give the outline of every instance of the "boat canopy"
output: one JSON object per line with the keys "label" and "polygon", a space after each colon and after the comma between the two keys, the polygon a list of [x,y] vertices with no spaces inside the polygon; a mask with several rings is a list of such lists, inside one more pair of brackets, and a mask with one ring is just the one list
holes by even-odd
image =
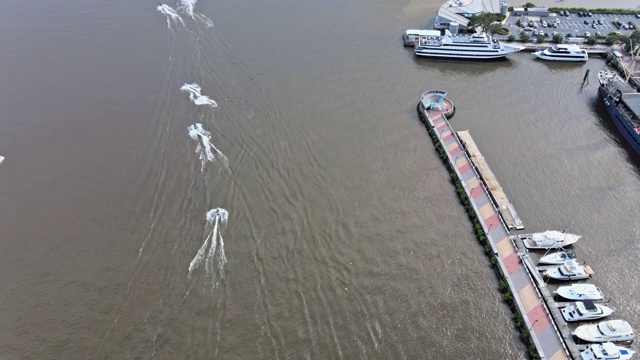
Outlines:
{"label": "boat canopy", "polygon": [[439,30],[423,30],[413,29],[410,29],[406,30],[405,35],[406,37],[413,36],[440,36],[441,34]]}

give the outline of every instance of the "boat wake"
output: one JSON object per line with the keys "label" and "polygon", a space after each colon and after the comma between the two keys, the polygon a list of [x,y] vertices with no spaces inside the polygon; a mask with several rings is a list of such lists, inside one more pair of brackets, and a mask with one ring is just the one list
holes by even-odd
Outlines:
{"label": "boat wake", "polygon": [[202,164],[201,171],[204,171],[204,168],[207,161],[211,162],[215,162],[219,160],[226,169],[229,170],[229,161],[227,157],[211,143],[211,132],[204,129],[201,123],[196,123],[188,127],[188,132],[190,137],[198,142],[198,145],[195,151],[198,154]]}
{"label": "boat wake", "polygon": [[171,28],[171,23],[173,22],[177,24],[180,24],[184,26],[185,24],[183,20],[179,14],[174,9],[169,6],[165,4],[161,4],[157,6],[156,10],[161,13],[165,15],[167,18],[167,25],[170,30]]}
{"label": "boat wake", "polygon": [[178,3],[177,10],[182,13],[190,17],[197,22],[204,24],[208,28],[214,25],[211,19],[204,15],[193,11],[198,0],[180,0]]}
{"label": "boat wake", "polygon": [[219,208],[208,210],[206,217],[205,234],[204,242],[189,265],[188,278],[192,279],[194,273],[204,262],[205,274],[207,279],[207,283],[210,284],[212,289],[217,287],[218,283],[217,279],[224,276],[224,266],[227,262],[226,255],[224,249],[224,243],[223,238],[219,230],[221,224],[225,229],[228,221],[228,213],[225,209]]}
{"label": "boat wake", "polygon": [[189,93],[189,97],[192,102],[197,105],[208,105],[215,108],[218,107],[217,102],[207,96],[201,94],[201,87],[197,83],[185,84],[180,88],[181,91]]}

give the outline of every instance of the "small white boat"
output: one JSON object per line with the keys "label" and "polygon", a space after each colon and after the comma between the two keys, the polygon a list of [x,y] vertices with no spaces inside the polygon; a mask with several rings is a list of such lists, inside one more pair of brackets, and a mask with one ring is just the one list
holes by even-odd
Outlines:
{"label": "small white boat", "polygon": [[573,244],[579,240],[581,236],[575,234],[553,230],[548,230],[543,232],[524,235],[520,235],[520,237],[523,241],[525,247],[529,249],[559,249]]}
{"label": "small white boat", "polygon": [[583,302],[577,302],[573,305],[567,306],[561,309],[561,312],[564,318],[568,322],[572,322],[594,320],[600,319],[608,316],[612,314],[614,310],[606,305],[596,304],[591,301],[585,301]]}
{"label": "small white boat", "polygon": [[567,299],[572,300],[579,300],[581,301],[586,300],[597,301],[604,300],[604,294],[599,288],[592,284],[573,284],[571,285],[561,286],[557,289],[555,293]]}
{"label": "small white boat", "polygon": [[583,62],[588,60],[588,54],[586,50],[582,49],[577,45],[573,44],[558,44],[554,46],[540,51],[538,51],[533,53],[533,55],[540,59],[550,61],[577,62]]}
{"label": "small white boat", "polygon": [[565,250],[563,251],[556,252],[549,254],[545,255],[540,258],[539,263],[541,265],[560,265],[564,264],[567,260],[576,259],[575,253],[571,250]]}
{"label": "small white boat", "polygon": [[581,360],[628,360],[632,358],[635,352],[635,351],[622,347],[618,346],[613,343],[607,342],[608,343],[590,345],[587,349],[581,352]]}
{"label": "small white boat", "polygon": [[586,279],[590,278],[593,274],[592,269],[588,266],[580,264],[574,259],[567,261],[562,265],[545,270],[543,273],[546,277],[553,279],[560,280],[579,280]]}
{"label": "small white boat", "polygon": [[628,322],[623,320],[607,320],[609,321],[604,321],[597,324],[587,324],[579,326],[574,330],[573,335],[584,341],[591,342],[631,342],[634,338],[634,330]]}

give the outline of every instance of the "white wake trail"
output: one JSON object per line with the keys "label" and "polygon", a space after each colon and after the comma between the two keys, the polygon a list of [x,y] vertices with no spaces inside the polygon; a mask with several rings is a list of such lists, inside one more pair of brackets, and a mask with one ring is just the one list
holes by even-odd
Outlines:
{"label": "white wake trail", "polygon": [[171,21],[175,22],[173,23],[178,23],[184,26],[185,24],[183,20],[179,14],[174,9],[169,6],[165,4],[161,4],[157,6],[156,10],[161,13],[165,15],[167,18],[167,24],[169,29],[171,29]]}
{"label": "white wake trail", "polygon": [[214,257],[217,244],[218,230],[218,220],[220,218],[216,215],[213,231],[212,243],[206,258],[205,261],[205,265],[206,273],[207,277],[211,280],[212,287],[216,287],[216,278],[213,266]]}
{"label": "white wake trail", "polygon": [[197,0],[179,0],[177,4],[177,10],[189,16],[193,18],[195,5],[197,2]]}
{"label": "white wake trail", "polygon": [[189,278],[191,278],[192,272],[199,267],[202,262],[209,240],[211,236],[211,233],[209,233],[200,249],[198,251],[196,255],[192,260],[189,267]]}
{"label": "white wake trail", "polygon": [[195,12],[194,10],[197,0],[180,0],[177,4],[177,10],[182,13],[190,17],[194,20],[198,22],[202,23],[208,28],[213,26],[213,21],[204,15]]}
{"label": "white wake trail", "polygon": [[184,83],[180,90],[184,92],[189,92],[189,97],[192,102],[197,105],[207,105],[215,108],[219,106],[218,105],[215,100],[211,99],[207,96],[201,94],[201,87],[196,83],[192,83],[190,84]]}
{"label": "white wake trail", "polygon": [[[227,262],[226,255],[224,251],[224,244],[220,230],[220,224],[226,228],[228,217],[228,213],[225,209],[219,208],[208,210],[206,217],[205,233],[207,234],[203,243],[195,256],[190,263],[188,277],[190,281],[194,273],[201,265],[204,261],[205,267],[206,284],[210,284],[211,289],[216,288],[218,284],[216,278],[224,276],[224,267]],[[217,253],[217,267],[215,266],[216,260],[216,251]],[[209,240],[211,240],[211,244],[209,246]],[[215,274],[217,270],[219,275]]]}
{"label": "white wake trail", "polygon": [[190,137],[198,142],[198,145],[195,151],[199,156],[202,163],[201,171],[204,171],[205,161],[213,162],[219,160],[226,169],[229,170],[229,160],[222,152],[211,143],[211,132],[204,129],[201,123],[197,123],[189,126],[188,131]]}

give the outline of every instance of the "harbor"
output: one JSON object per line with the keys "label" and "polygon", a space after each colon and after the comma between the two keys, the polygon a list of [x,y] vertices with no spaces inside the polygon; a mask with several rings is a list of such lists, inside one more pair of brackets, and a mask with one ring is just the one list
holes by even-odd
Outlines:
{"label": "harbor", "polygon": [[[587,346],[576,342],[573,331],[568,324],[562,309],[571,307],[575,304],[566,301],[567,296],[563,291],[567,288],[574,290],[569,286],[560,287],[555,291],[549,290],[547,278],[554,278],[550,271],[560,268],[558,264],[567,267],[571,265],[582,271],[577,279],[589,279],[595,274],[589,266],[579,264],[575,261],[573,252],[567,252],[568,257],[556,262],[556,266],[548,265],[537,266],[541,259],[529,251],[534,249],[561,250],[578,241],[581,236],[559,231],[549,231],[531,234],[516,234],[511,231],[523,229],[522,223],[468,131],[455,131],[449,121],[455,112],[455,107],[445,91],[433,90],[422,94],[417,110],[421,120],[426,126],[439,148],[443,149],[445,155],[443,159],[454,172],[473,208],[473,212],[481,225],[499,267],[499,272],[506,280],[531,341],[535,346],[538,356],[542,359],[581,359],[581,351],[587,350]],[[565,277],[555,278],[562,280],[573,280],[572,274],[559,273]],[[565,300],[557,300],[558,293],[564,294]],[[581,288],[589,285],[575,285]],[[597,306],[587,302],[590,307]],[[595,300],[604,300],[604,296]]]}

